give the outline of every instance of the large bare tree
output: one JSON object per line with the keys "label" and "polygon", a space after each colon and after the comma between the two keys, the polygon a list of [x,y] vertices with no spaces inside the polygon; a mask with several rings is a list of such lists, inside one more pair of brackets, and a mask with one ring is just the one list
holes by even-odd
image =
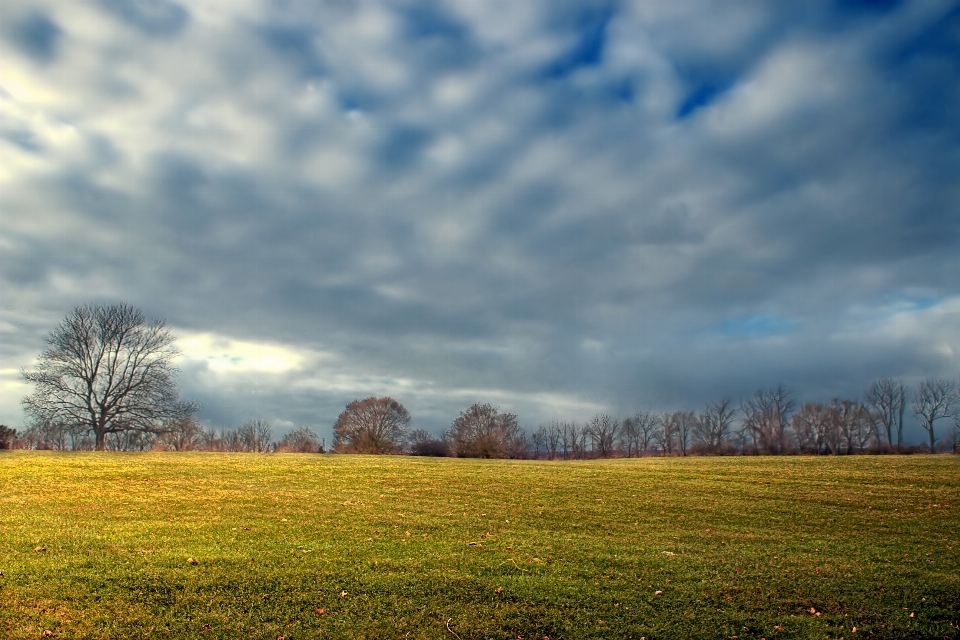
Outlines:
{"label": "large bare tree", "polygon": [[769,389],[757,391],[752,398],[742,399],[740,408],[744,415],[743,424],[753,441],[756,452],[761,452],[779,454],[792,448],[792,439],[790,431],[789,419],[795,407],[795,402],[787,389],[781,385]]}
{"label": "large bare tree", "polygon": [[587,425],[587,432],[590,438],[595,451],[598,457],[605,458],[613,454],[620,427],[620,421],[615,417],[605,413],[595,415]]}
{"label": "large bare tree", "polygon": [[489,404],[478,403],[465,410],[453,421],[448,435],[453,444],[453,449],[458,457],[500,458],[515,457],[525,437],[515,414],[501,411]]}
{"label": "large bare tree", "polygon": [[944,379],[925,379],[919,385],[913,403],[914,412],[920,420],[922,426],[928,433],[931,453],[935,450],[936,439],[934,430],[936,421],[947,417],[953,416],[958,402],[957,392],[952,381]]}
{"label": "large bare tree", "polygon": [[[886,446],[891,447],[901,447],[904,418],[907,402],[907,391],[902,381],[889,378],[883,378],[873,382],[867,391],[865,397],[866,404],[871,411],[878,440],[882,445],[881,428],[886,437]],[[894,445],[894,433],[896,437],[896,445]]]}
{"label": "large bare tree", "polygon": [[731,398],[725,396],[712,404],[707,405],[694,428],[694,440],[702,445],[707,452],[713,453],[721,449],[729,434],[737,408],[733,406]]}
{"label": "large bare tree", "polygon": [[390,397],[370,397],[363,400],[356,400],[348,404],[333,427],[334,434],[333,451],[338,452],[379,454],[400,452],[405,444],[411,419],[409,412],[401,403]]}
{"label": "large bare tree", "polygon": [[24,412],[38,424],[56,424],[94,433],[96,450],[106,450],[108,435],[131,432],[152,433],[161,432],[166,421],[192,416],[198,405],[180,399],[174,378],[176,371],[174,360],[180,354],[173,344],[175,339],[161,319],[149,319],[140,310],[125,304],[106,306],[81,306],[74,309],[46,339],[48,347],[40,354],[35,370],[22,370],[22,379],[35,385],[35,392],[23,399]]}

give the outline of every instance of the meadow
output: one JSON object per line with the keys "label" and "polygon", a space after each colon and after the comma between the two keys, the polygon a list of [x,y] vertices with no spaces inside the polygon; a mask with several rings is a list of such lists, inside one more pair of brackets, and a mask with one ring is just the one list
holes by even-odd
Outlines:
{"label": "meadow", "polygon": [[960,638],[960,456],[750,457],[655,458],[564,462],[286,454],[164,453],[69,453],[14,451],[0,453],[0,636],[7,638],[181,638],[416,638],[533,640],[579,638]]}

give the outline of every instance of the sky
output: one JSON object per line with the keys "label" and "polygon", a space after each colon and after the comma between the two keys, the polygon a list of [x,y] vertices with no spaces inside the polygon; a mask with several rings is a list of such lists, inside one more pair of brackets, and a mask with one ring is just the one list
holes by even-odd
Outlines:
{"label": "sky", "polygon": [[165,320],[178,338],[181,392],[203,404],[199,417],[210,428],[235,428],[253,417],[272,421],[276,434],[307,425],[328,439],[338,413],[353,399],[390,394],[410,409],[414,427],[439,432],[475,401],[514,411],[529,430],[546,420],[584,420],[599,412],[688,409],[782,383],[801,401],[860,396],[874,378],[958,378],[960,354],[960,4],[942,1],[667,2],[464,0],[454,1],[4,0],[0,13],[0,422],[22,426],[20,369],[30,368],[50,331],[77,305],[129,303]]}

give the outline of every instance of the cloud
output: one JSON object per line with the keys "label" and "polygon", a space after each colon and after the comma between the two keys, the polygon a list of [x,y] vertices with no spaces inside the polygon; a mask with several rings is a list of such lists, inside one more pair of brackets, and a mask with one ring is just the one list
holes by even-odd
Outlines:
{"label": "cloud", "polygon": [[[959,272],[958,86],[956,11],[947,3],[844,4],[491,2],[341,3],[87,3],[5,3],[0,134],[2,319],[0,353],[7,371],[30,365],[45,335],[74,304],[124,300],[167,319],[181,336],[184,393],[201,400],[208,423],[233,427],[254,416],[327,430],[347,401],[369,395],[396,394],[423,427],[438,431],[474,400],[499,403],[529,426],[554,417],[588,418],[594,411],[687,407],[784,381],[803,399],[857,394],[876,376],[955,376],[959,337],[952,321]],[[18,425],[18,390],[3,386],[2,421]]]}

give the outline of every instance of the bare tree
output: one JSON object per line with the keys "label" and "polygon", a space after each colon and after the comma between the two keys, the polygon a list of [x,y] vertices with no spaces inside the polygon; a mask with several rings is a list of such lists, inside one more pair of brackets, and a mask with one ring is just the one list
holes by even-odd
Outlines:
{"label": "bare tree", "polygon": [[561,435],[561,444],[564,460],[568,457],[578,458],[583,456],[585,449],[585,441],[586,435],[578,423],[570,421],[560,423]]}
{"label": "bare tree", "polygon": [[638,432],[634,416],[628,416],[622,419],[619,432],[620,448],[629,459],[638,454],[637,448]]}
{"label": "bare tree", "polygon": [[676,449],[685,456],[698,421],[696,415],[691,411],[675,411],[665,416],[665,430]]}
{"label": "bare tree", "polygon": [[552,421],[546,424],[547,450],[548,458],[551,460],[555,459],[559,450],[562,438],[562,425],[556,421]]}
{"label": "bare tree", "polygon": [[263,453],[269,451],[272,439],[272,425],[268,421],[261,419],[254,419],[246,423],[237,430],[238,437],[242,444],[243,450],[256,453]]}
{"label": "bare tree", "polygon": [[913,410],[921,422],[921,426],[928,432],[930,451],[934,453],[936,440],[935,433],[935,425],[937,420],[948,417],[953,416],[958,400],[957,393],[952,381],[943,379],[928,379],[921,382],[914,397]]}
{"label": "bare tree", "polygon": [[654,435],[657,441],[657,444],[663,454],[668,455],[672,455],[675,448],[677,436],[676,431],[676,425],[672,418],[672,412],[662,412],[657,415],[657,430]]}
{"label": "bare tree", "polygon": [[[866,404],[870,409],[874,420],[878,441],[882,446],[881,430],[886,436],[886,446],[891,447],[901,447],[905,411],[907,403],[907,391],[902,381],[889,378],[882,378],[872,383],[865,396]],[[896,445],[894,445],[894,433],[896,437]]]}
{"label": "bare tree", "polygon": [[871,418],[867,409],[857,401],[834,399],[829,408],[828,416],[832,424],[831,429],[836,432],[842,451],[837,451],[848,454],[862,453],[870,437]]}
{"label": "bare tree", "polygon": [[299,427],[284,435],[276,447],[276,451],[296,453],[318,453],[321,444],[319,436],[311,429],[307,427]]}
{"label": "bare tree", "polygon": [[106,450],[106,435],[133,431],[156,433],[167,420],[193,415],[198,406],[180,399],[174,382],[176,349],[173,345],[174,337],[166,330],[163,320],[148,320],[140,310],[124,304],[108,306],[78,306],[46,339],[48,346],[39,356],[36,370],[22,370],[22,378],[36,387],[35,392],[22,400],[26,414],[39,423],[53,423],[79,427],[95,433],[97,450]]}
{"label": "bare tree", "polygon": [[478,403],[463,411],[453,422],[449,432],[455,453],[459,457],[502,458],[517,456],[525,446],[525,435],[519,425],[515,414],[501,411],[489,404]]}
{"label": "bare tree", "polygon": [[445,457],[450,455],[450,450],[449,443],[442,437],[438,437],[431,433],[423,429],[419,429],[412,432],[409,437],[410,445],[409,451],[412,455],[417,456]]}
{"label": "bare tree", "polygon": [[241,452],[246,450],[244,441],[237,430],[229,430],[225,429],[221,431],[220,439],[223,449],[224,450],[230,452]]}
{"label": "bare tree", "polygon": [[620,427],[620,423],[618,419],[608,414],[596,414],[587,426],[587,433],[591,439],[594,449],[599,457],[605,458],[613,454],[618,432]]}
{"label": "bare tree", "polygon": [[659,426],[659,418],[658,414],[648,411],[640,411],[634,414],[633,418],[637,434],[637,447],[639,455],[644,456],[650,449],[655,439],[655,435]]}
{"label": "bare tree", "polygon": [[790,393],[781,384],[771,389],[757,391],[752,398],[741,400],[741,410],[744,415],[743,423],[753,440],[755,451],[779,454],[792,448],[792,440],[789,427],[789,419],[795,407],[795,403]]}
{"label": "bare tree", "polygon": [[672,454],[674,441],[673,426],[669,412],[657,413],[655,419],[655,426],[652,435],[652,439],[653,443],[663,456]]}
{"label": "bare tree", "polygon": [[17,431],[5,425],[0,425],[0,450],[5,449],[12,449],[16,440],[17,435]]}
{"label": "bare tree", "polygon": [[189,451],[201,446],[201,437],[203,433],[203,428],[193,417],[182,417],[167,422],[163,427],[158,439],[160,444],[175,451]]}
{"label": "bare tree", "polygon": [[158,438],[155,433],[140,431],[128,430],[123,431],[108,433],[106,439],[106,450],[111,451],[143,451],[150,450]]}
{"label": "bare tree", "polygon": [[370,397],[363,400],[355,400],[347,405],[334,426],[334,439],[333,448],[335,452],[380,454],[401,452],[405,444],[411,419],[408,411],[401,403],[390,397]]}
{"label": "bare tree", "polygon": [[809,402],[803,404],[799,410],[792,416],[791,425],[798,442],[801,452],[813,452],[819,455],[827,452],[828,432],[833,426],[834,421],[828,408],[818,403]]}
{"label": "bare tree", "polygon": [[531,443],[533,447],[533,456],[536,460],[539,458],[541,449],[546,453],[547,445],[547,427],[542,423],[533,433],[531,437]]}
{"label": "bare tree", "polygon": [[198,440],[199,442],[198,446],[207,451],[222,451],[225,447],[220,435],[215,429],[211,428],[201,432]]}
{"label": "bare tree", "polygon": [[730,432],[733,422],[733,417],[738,409],[732,405],[732,399],[726,396],[712,404],[708,404],[694,427],[694,440],[702,445],[707,452],[714,453],[722,447]]}

